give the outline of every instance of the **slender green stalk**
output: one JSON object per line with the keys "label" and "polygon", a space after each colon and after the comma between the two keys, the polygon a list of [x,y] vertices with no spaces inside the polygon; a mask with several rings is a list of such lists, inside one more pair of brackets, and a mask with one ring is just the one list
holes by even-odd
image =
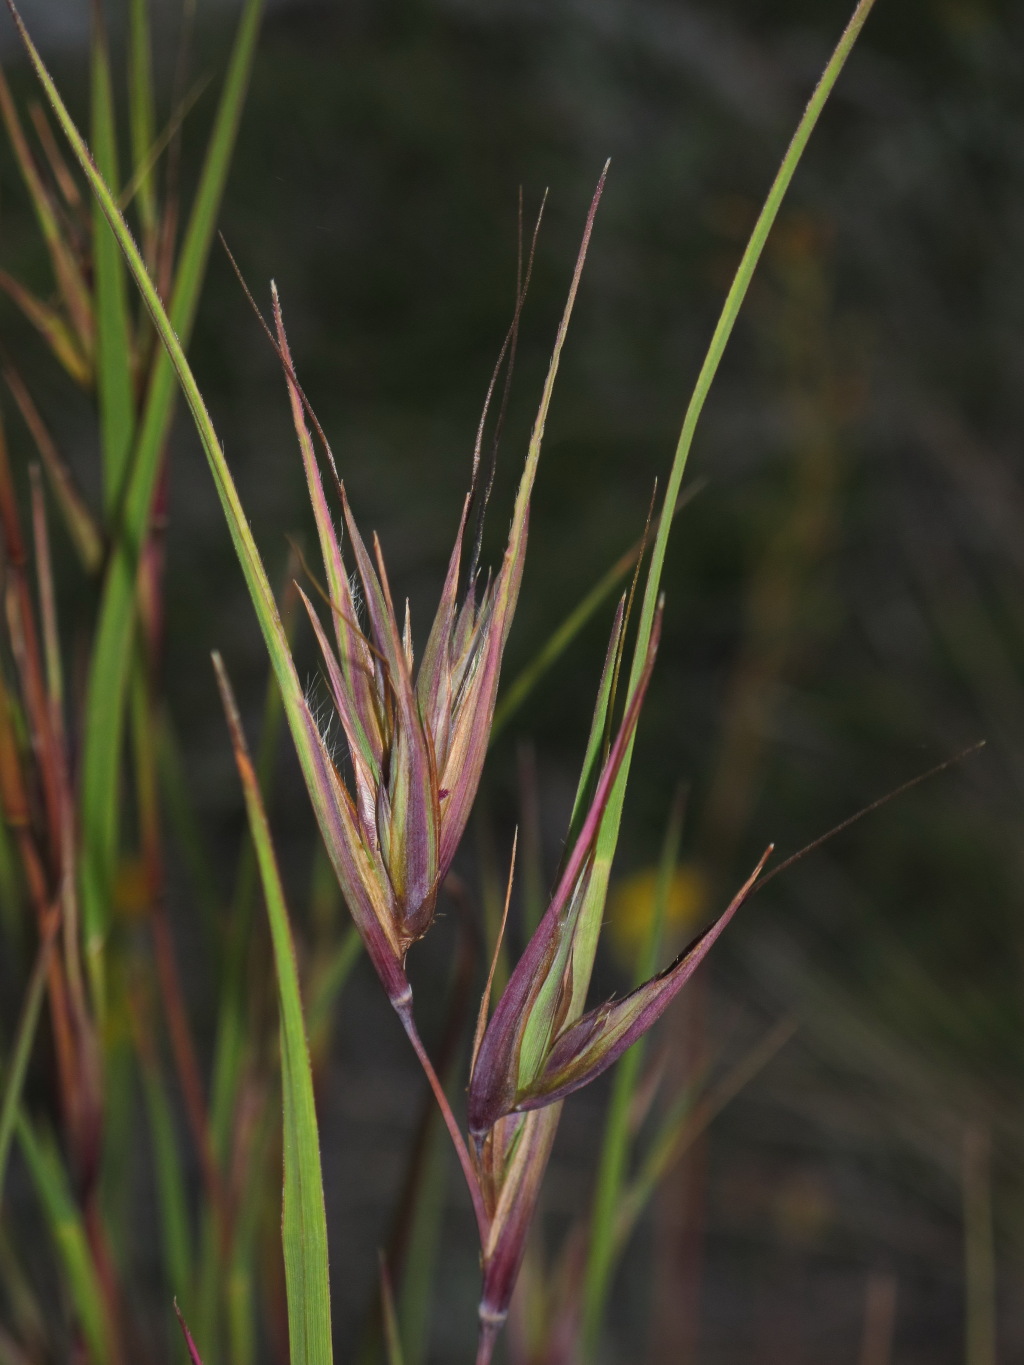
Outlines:
{"label": "slender green stalk", "polygon": [[[802,115],[737,268],[687,407],[666,487],[664,507],[674,506],[679,494],[693,438],[709,392],[766,243],[798,165],[822,111],[873,6],[875,0],[860,0]],[[663,516],[659,520],[643,602],[629,685],[630,695],[637,686],[653,624],[672,519]]]}
{"label": "slender green stalk", "polygon": [[[875,0],[860,0],[802,115],[740,261],[688,403],[664,495],[647,576],[625,702],[627,707],[640,685],[654,624],[672,519],[663,511],[676,505],[698,421],[769,234],[813,130]],[[613,856],[617,843],[634,742],[631,737],[598,835],[586,907],[582,912],[574,949],[575,995],[582,1002],[592,973]]]}
{"label": "slender green stalk", "polygon": [[256,775],[250,759],[234,699],[219,656],[213,658],[231,731],[273,940],[281,1019],[281,1058],[284,1117],[283,1125],[284,1177],[282,1228],[289,1324],[290,1365],[331,1365],[332,1351],[327,1232],[312,1076],[297,967],[285,898]]}
{"label": "slender green stalk", "polygon": [[[630,1112],[640,1074],[645,1050],[643,1041],[630,1049],[617,1065],[608,1110],[590,1224],[581,1316],[581,1349],[583,1361],[595,1359],[617,1251],[615,1232],[631,1143]],[[641,985],[657,971],[664,934],[664,923],[672,878],[677,865],[682,828],[682,801],[677,799],[671,814],[664,839],[650,923],[638,956],[634,984]]]}

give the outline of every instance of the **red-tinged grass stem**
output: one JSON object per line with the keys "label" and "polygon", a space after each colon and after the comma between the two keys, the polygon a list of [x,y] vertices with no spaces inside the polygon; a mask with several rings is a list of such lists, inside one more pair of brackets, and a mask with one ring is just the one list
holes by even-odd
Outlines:
{"label": "red-tinged grass stem", "polygon": [[479,1332],[476,1365],[491,1365],[494,1348],[505,1321],[504,1314],[500,1321],[481,1319]]}
{"label": "red-tinged grass stem", "polygon": [[489,1221],[473,1162],[443,1086],[435,1070],[418,1032],[409,1003],[401,1008],[395,1007],[407,1035],[419,1060],[445,1122],[470,1193],[482,1246],[486,1243]]}

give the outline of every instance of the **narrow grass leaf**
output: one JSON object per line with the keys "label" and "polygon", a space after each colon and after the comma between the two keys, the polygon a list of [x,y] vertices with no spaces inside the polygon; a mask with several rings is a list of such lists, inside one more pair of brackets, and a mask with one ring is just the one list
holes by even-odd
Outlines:
{"label": "narrow grass leaf", "polygon": [[11,363],[4,361],[2,367],[4,378],[35,444],[68,533],[84,569],[91,575],[100,569],[104,551],[102,534],[57,446],[19,372]]}
{"label": "narrow grass leaf", "polygon": [[[88,680],[82,764],[81,813],[84,850],[82,877],[84,930],[91,983],[98,1010],[102,1010],[105,991],[102,951],[109,921],[110,890],[116,853],[118,774],[135,608],[137,558],[145,541],[160,462],[173,409],[176,365],[162,349],[156,355],[133,450],[119,527],[120,533],[106,574]],[[12,4],[11,8],[47,97],[138,283],[144,278],[143,299],[151,314],[156,307],[181,359],[190,336],[216,218],[239,123],[258,32],[263,0],[246,0],[175,277],[167,316],[113,197],[59,95]]]}
{"label": "narrow grass leaf", "polygon": [[66,205],[70,208],[77,210],[82,204],[81,193],[57,144],[52,127],[39,101],[31,101],[28,107],[30,116],[54,180]]}
{"label": "narrow grass leaf", "polygon": [[85,357],[73,332],[60,312],[34,295],[6,271],[0,269],[0,286],[45,340],[58,361],[79,385],[86,388],[92,381],[92,363]]}
{"label": "narrow grass leaf", "polygon": [[741,1092],[795,1034],[797,1025],[790,1017],[777,1022],[698,1102],[689,1088],[676,1102],[662,1121],[644,1157],[639,1170],[624,1193],[618,1212],[615,1255],[620,1255],[661,1181],[675,1163],[721,1111]]}
{"label": "narrow grass leaf", "polygon": [[[688,404],[670,472],[652,549],[628,683],[627,704],[641,683],[661,592],[661,583],[672,520],[663,510],[676,507],[696,427],[764,246],[814,127],[875,1],[860,0],[802,115],[740,261]],[[587,905],[581,915],[574,957],[574,996],[569,1018],[582,1014],[593,969],[610,872],[617,843],[633,748],[631,739],[624,756],[596,842]]]}
{"label": "narrow grass leaf", "polygon": [[[617,1215],[630,1149],[630,1113],[645,1052],[640,1044],[623,1057],[612,1084],[588,1232],[586,1263],[583,1282],[580,1331],[582,1359],[595,1359],[615,1261],[615,1232]],[[655,971],[660,952],[669,888],[677,865],[682,829],[682,800],[677,800],[670,815],[659,864],[657,887],[646,937],[639,954],[635,985],[639,985]]]}
{"label": "narrow grass leaf", "polygon": [[332,1355],[327,1236],[317,1120],[297,966],[286,904],[262,800],[231,689],[219,657],[213,656],[244,792],[250,831],[256,852],[273,943],[280,1005],[282,1083],[284,1106],[284,1186],[282,1228],[288,1310],[291,1365],[330,1365]]}
{"label": "narrow grass leaf", "polygon": [[43,1207],[62,1265],[65,1280],[84,1338],[90,1365],[110,1365],[121,1358],[116,1343],[116,1334],[105,1310],[106,1299],[92,1257],[81,1215],[72,1196],[68,1177],[53,1139],[46,1135],[37,1135],[22,1110],[16,1121],[19,1144],[37,1194]]}
{"label": "narrow grass leaf", "polygon": [[165,1282],[173,1295],[187,1300],[191,1287],[194,1261],[189,1223],[187,1194],[177,1127],[165,1084],[155,1059],[140,1052],[140,1063],[156,1181]]}
{"label": "narrow grass leaf", "polygon": [[[96,318],[96,382],[99,404],[105,516],[109,527],[113,525],[122,498],[133,435],[135,417],[132,375],[132,348],[124,263],[117,241],[99,205],[93,201],[93,251]],[[120,182],[114,103],[108,50],[100,5],[94,5],[91,65],[92,108],[92,148],[98,170],[116,194]]]}
{"label": "narrow grass leaf", "polygon": [[55,279],[62,296],[66,312],[74,331],[76,362],[80,362],[81,370],[72,375],[86,383],[90,377],[94,335],[94,327],[91,298],[81,269],[63,233],[54,203],[40,175],[24,134],[6,78],[0,68],[0,111],[23,179],[30,196],[42,234],[48,250]]}
{"label": "narrow grass leaf", "polygon": [[[232,898],[226,914],[219,910],[211,926],[228,926],[215,945],[221,961],[217,1027],[214,1048],[210,1105],[210,1128],[213,1150],[222,1166],[228,1162],[232,1127],[247,1045],[246,1008],[247,991],[246,968],[260,877],[251,838],[246,835],[237,861]],[[256,766],[261,792],[268,795],[273,785],[283,715],[280,692],[271,669],[266,685]],[[281,620],[287,638],[290,642],[295,624],[297,592],[293,580],[296,564],[294,555],[289,555],[285,572],[286,589],[282,595]]]}

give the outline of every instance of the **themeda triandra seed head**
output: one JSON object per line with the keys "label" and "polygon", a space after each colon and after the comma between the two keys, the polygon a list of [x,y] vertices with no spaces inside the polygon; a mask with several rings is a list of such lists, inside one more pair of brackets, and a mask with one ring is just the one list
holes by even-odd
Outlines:
{"label": "themeda triandra seed head", "polygon": [[449,868],[470,815],[489,741],[502,657],[517,602],[525,557],[530,501],[553,384],[603,184],[603,175],[591,204],[570,291],[559,329],[515,504],[508,541],[499,571],[480,586],[473,571],[459,602],[462,553],[470,499],[465,502],[440,601],[418,671],[415,667],[408,605],[400,627],[377,537],[371,556],[357,528],[328,443],[316,425],[339,494],[367,624],[360,624],[352,584],[328,504],[306,417],[312,415],[294,373],[276,291],[274,297],[275,327],[323,559],[332,624],[326,627],[303,594],[321,651],[327,680],[351,762],[351,783],[344,782],[309,712],[306,727],[318,755],[317,772],[307,779],[328,852],[354,919],[393,1005],[407,1013],[412,996],[403,965],[408,948],[427,931],[433,919],[439,886]]}

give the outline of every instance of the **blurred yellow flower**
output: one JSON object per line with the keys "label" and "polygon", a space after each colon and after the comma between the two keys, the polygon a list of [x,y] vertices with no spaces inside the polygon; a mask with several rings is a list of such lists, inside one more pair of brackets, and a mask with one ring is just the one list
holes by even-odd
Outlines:
{"label": "blurred yellow flower", "polygon": [[[607,918],[613,951],[623,965],[633,966],[654,914],[659,875],[658,869],[652,866],[642,869],[616,884],[610,893],[607,905]],[[669,939],[699,924],[704,914],[708,899],[705,876],[693,864],[683,864],[678,867],[669,884],[665,910],[665,932]]]}

